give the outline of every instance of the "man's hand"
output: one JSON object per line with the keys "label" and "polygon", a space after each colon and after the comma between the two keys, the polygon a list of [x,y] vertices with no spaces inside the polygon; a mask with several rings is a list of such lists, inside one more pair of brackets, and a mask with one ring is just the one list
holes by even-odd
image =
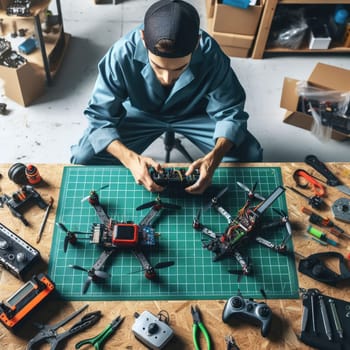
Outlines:
{"label": "man's hand", "polygon": [[189,167],[186,173],[186,176],[192,174],[195,169],[199,169],[200,176],[196,183],[186,188],[185,187],[185,191],[191,194],[201,194],[211,185],[212,181],[212,177],[216,168],[211,165],[211,161],[205,157],[203,157],[193,162]]}
{"label": "man's hand", "polygon": [[212,182],[212,178],[216,169],[219,165],[223,157],[229,149],[233,148],[233,143],[225,138],[219,138],[216,143],[214,149],[203,157],[193,162],[189,167],[186,173],[186,176],[190,175],[195,169],[199,169],[200,176],[196,183],[186,188],[185,191],[191,194],[201,194],[210,186]]}
{"label": "man's hand", "polygon": [[137,155],[136,159],[130,163],[128,167],[132,174],[134,178],[136,183],[144,186],[144,188],[151,192],[160,192],[164,190],[164,188],[156,184],[152,179],[149,173],[149,168],[152,167],[158,172],[162,171],[161,165],[153,160],[152,158],[139,155]]}
{"label": "man's hand", "polygon": [[156,162],[151,158],[140,155],[129,149],[118,140],[114,140],[107,146],[107,151],[119,160],[125,167],[129,169],[133,176],[137,184],[142,185],[150,192],[161,192],[165,188],[154,183],[149,173],[149,168],[152,167],[158,172],[162,172],[162,168],[160,164]]}

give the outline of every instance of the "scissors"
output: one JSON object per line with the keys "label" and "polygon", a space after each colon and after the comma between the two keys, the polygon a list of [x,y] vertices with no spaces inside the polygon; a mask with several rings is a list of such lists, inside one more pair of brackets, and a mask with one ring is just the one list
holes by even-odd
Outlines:
{"label": "scissors", "polygon": [[191,311],[193,319],[192,333],[195,350],[200,350],[200,349],[197,338],[197,330],[199,329],[200,332],[202,332],[206,341],[207,346],[207,350],[211,350],[211,342],[209,334],[206,329],[203,323],[202,322],[198,308],[195,306],[191,306]]}
{"label": "scissors", "polygon": [[75,349],[79,349],[80,347],[84,345],[89,344],[95,348],[96,350],[100,350],[103,348],[103,344],[106,339],[115,331],[122,322],[124,319],[124,317],[119,316],[111,322],[103,331],[96,336],[91,338],[80,341],[75,345]]}

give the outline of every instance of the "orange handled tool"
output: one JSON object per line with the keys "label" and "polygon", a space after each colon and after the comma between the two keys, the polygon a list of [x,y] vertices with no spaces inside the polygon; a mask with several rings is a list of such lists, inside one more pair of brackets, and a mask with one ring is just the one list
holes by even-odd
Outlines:
{"label": "orange handled tool", "polygon": [[[325,188],[316,178],[311,175],[306,171],[302,169],[299,169],[294,172],[293,177],[296,183],[296,185],[302,188],[306,188],[311,184],[312,189],[315,194],[316,195],[320,197],[326,196],[325,195]],[[304,181],[301,180],[304,179]]]}

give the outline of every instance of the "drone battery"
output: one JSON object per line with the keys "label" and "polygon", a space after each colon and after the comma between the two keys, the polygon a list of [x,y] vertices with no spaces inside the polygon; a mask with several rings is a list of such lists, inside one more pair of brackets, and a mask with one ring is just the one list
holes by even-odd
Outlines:
{"label": "drone battery", "polygon": [[116,223],[113,228],[113,232],[112,241],[113,245],[118,246],[134,246],[137,244],[138,240],[138,225],[134,224],[120,223]]}
{"label": "drone battery", "polygon": [[55,285],[46,274],[40,274],[37,276],[33,276],[31,280],[27,282],[9,298],[4,302],[0,302],[0,321],[8,330],[14,331],[19,324],[41,303],[55,290]]}
{"label": "drone battery", "polygon": [[0,264],[16,277],[22,280],[24,279],[25,275],[32,266],[40,259],[40,252],[30,245],[16,234],[0,223]]}

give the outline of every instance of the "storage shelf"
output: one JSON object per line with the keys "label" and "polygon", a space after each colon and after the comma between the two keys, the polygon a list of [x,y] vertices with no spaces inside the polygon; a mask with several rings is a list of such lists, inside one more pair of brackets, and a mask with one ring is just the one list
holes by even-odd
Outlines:
{"label": "storage shelf", "polygon": [[281,0],[277,2],[279,3],[278,4],[284,5],[291,4],[301,5],[314,4],[323,4],[327,5],[342,4],[350,4],[350,0],[337,0],[332,2],[331,0]]}
{"label": "storage shelf", "polygon": [[267,43],[271,27],[277,6],[282,5],[312,5],[316,4],[323,5],[350,4],[350,0],[338,0],[334,1],[328,0],[266,0],[261,20],[256,37],[251,57],[255,59],[263,58],[264,53],[279,53],[283,54],[304,53],[306,54],[311,53],[350,53],[350,48],[341,46],[334,45],[327,49],[309,49],[307,45],[304,45],[301,49],[277,48],[267,48]]}
{"label": "storage shelf", "polygon": [[[46,20],[47,11],[52,0],[42,0],[31,7],[31,16],[27,16],[7,15],[4,9],[0,9],[0,18],[2,18],[2,36],[11,43],[11,47],[28,61],[22,66],[16,68],[12,68],[1,66],[1,77],[5,82],[5,94],[21,104],[26,105],[30,104],[38,96],[42,89],[38,89],[36,93],[30,93],[29,89],[28,80],[32,80],[31,84],[43,85],[45,81],[49,85],[60,67],[67,48],[69,43],[70,35],[64,32],[61,10],[60,0],[56,0],[57,15],[58,23],[52,27],[49,33],[42,32],[42,22]],[[38,44],[38,48],[29,54],[19,53],[18,46],[25,40],[33,36]],[[22,37],[18,37],[12,38],[10,34],[14,32],[14,28],[18,34],[19,29],[24,29],[26,34]]]}
{"label": "storage shelf", "polygon": [[327,49],[310,49],[306,46],[298,49],[282,48],[284,47],[277,48],[279,47],[273,48],[266,48],[265,51],[267,53],[314,53],[312,52],[319,53],[350,53],[350,48],[344,47],[331,47]]}
{"label": "storage shelf", "polygon": [[52,0],[41,0],[39,4],[32,5],[30,9],[31,11],[31,16],[21,16],[11,15],[7,15],[6,10],[0,10],[0,18],[9,18],[16,19],[16,20],[20,18],[21,19],[26,19],[24,18],[31,19],[35,16],[45,11],[48,7],[51,1]]}

